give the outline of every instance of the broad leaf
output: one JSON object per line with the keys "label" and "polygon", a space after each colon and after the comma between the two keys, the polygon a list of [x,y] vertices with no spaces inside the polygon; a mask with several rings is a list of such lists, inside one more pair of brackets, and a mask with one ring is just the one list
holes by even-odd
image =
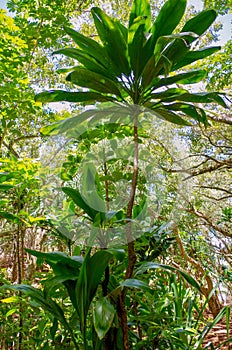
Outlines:
{"label": "broad leaf", "polygon": [[126,279],[125,281],[121,283],[121,287],[126,287],[140,289],[145,291],[149,291],[150,293],[151,289],[150,286],[146,282],[136,279]]}
{"label": "broad leaf", "polygon": [[135,275],[143,274],[146,271],[150,269],[159,269],[159,268],[176,273],[177,272],[192,286],[197,289],[201,294],[202,292],[201,288],[195,279],[186,272],[182,270],[169,265],[167,265],[151,262],[144,262],[146,263],[142,263],[140,267],[136,270]]}
{"label": "broad leaf", "polygon": [[183,126],[190,126],[191,124],[182,118],[177,114],[173,112],[169,111],[164,108],[163,109],[159,108],[157,108],[151,109],[158,118],[159,118],[175,124]]}
{"label": "broad leaf", "polygon": [[[176,27],[179,23],[184,14],[186,6],[186,0],[168,0],[161,9],[155,21],[151,30],[152,36],[149,41],[148,44],[149,45],[154,49],[155,44],[157,40],[160,36],[168,35],[171,34]],[[193,31],[191,30],[184,30],[187,31]]]}
{"label": "broad leaf", "polygon": [[77,103],[80,102],[88,102],[88,104],[99,102],[115,101],[115,98],[111,97],[112,96],[107,96],[94,92],[72,92],[61,90],[49,90],[51,91],[46,91],[38,94],[35,96],[35,100],[38,101],[46,103],[51,102],[55,102],[64,101]]}
{"label": "broad leaf", "polygon": [[115,73],[120,76],[124,73],[124,74],[129,75],[130,69],[127,57],[127,29],[118,21],[112,19],[107,15],[98,7],[91,8],[91,10],[94,20],[94,22],[100,38],[105,47],[113,65]]}
{"label": "broad leaf", "polygon": [[[64,120],[59,121],[52,124],[44,127],[40,130],[43,135],[56,135],[62,133],[64,133],[75,128],[79,127],[82,123],[95,115],[95,114],[99,112],[95,109],[91,109],[83,112],[74,117],[68,118]],[[83,130],[81,130],[79,134],[80,135]]]}
{"label": "broad leaf", "polygon": [[129,23],[129,28],[134,24],[135,20],[139,19],[141,18],[145,20],[145,29],[148,33],[149,28],[150,30],[151,22],[151,13],[150,4],[148,0],[134,0],[130,14]]}
{"label": "broad leaf", "polygon": [[0,191],[4,191],[4,192],[9,190],[13,188],[14,188],[14,186],[9,184],[0,184]]}
{"label": "broad leaf", "polygon": [[111,326],[114,319],[115,311],[115,310],[113,306],[107,298],[103,298],[95,303],[93,310],[93,321],[95,329],[99,338],[99,339],[103,339],[106,333],[107,333]]}
{"label": "broad leaf", "polygon": [[73,267],[79,269],[82,263],[83,263],[83,259],[84,258],[75,256],[76,257],[71,257],[66,254],[63,252],[54,252],[46,253],[34,250],[29,249],[25,249],[28,253],[41,259],[45,260],[48,264],[51,263],[61,263],[69,265],[71,267]]}
{"label": "broad leaf", "polygon": [[136,80],[139,77],[143,69],[144,65],[144,53],[143,46],[145,39],[144,28],[144,24],[141,24],[136,31],[133,38],[132,42],[128,45],[128,49],[130,60],[131,67],[133,71]]}
{"label": "broad leaf", "polygon": [[81,194],[77,189],[75,189],[67,187],[62,187],[62,191],[72,199],[75,204],[85,211],[85,213],[89,216],[91,220],[95,220],[94,219],[98,212],[90,206],[89,206]]}
{"label": "broad leaf", "polygon": [[190,51],[186,53],[182,59],[178,61],[176,60],[174,65],[173,66],[173,71],[179,69],[196,61],[207,57],[213,54],[222,48],[219,46],[215,47],[206,48],[196,51]]}
{"label": "broad leaf", "polygon": [[109,70],[104,67],[104,65],[103,65],[94,58],[87,53],[79,49],[73,48],[67,48],[65,49],[61,49],[54,52],[53,54],[61,54],[74,59],[81,63],[81,64],[89,70],[100,74],[110,78],[112,77],[112,75]]}
{"label": "broad leaf", "polygon": [[[188,21],[186,23],[182,29],[182,32],[189,31],[191,31],[195,33],[200,36],[201,35],[208,29],[215,20],[217,16],[217,15],[216,11],[212,10],[206,10],[201,12],[194,17],[192,18]],[[196,39],[194,38],[190,38],[190,42],[192,42]]]}
{"label": "broad leaf", "polygon": [[200,81],[206,77],[207,73],[207,71],[205,70],[194,70],[186,73],[182,73],[169,77],[160,79],[157,83],[154,83],[152,87],[153,89],[154,90],[160,87],[165,86],[171,85],[176,83],[181,84],[192,84],[200,82]]}
{"label": "broad leaf", "polygon": [[17,285],[10,285],[2,286],[1,289],[10,289],[12,290],[21,292],[30,297],[38,303],[44,310],[49,312],[55,317],[67,328],[68,325],[64,315],[64,313],[60,306],[50,298],[45,298],[43,292],[40,290],[29,285],[21,284]]}
{"label": "broad leaf", "polygon": [[110,63],[105,48],[97,42],[90,38],[85,36],[71,28],[64,25],[64,29],[67,34],[71,36],[71,37],[76,43],[79,47],[81,49],[87,53],[88,55],[92,57],[105,67],[106,69],[110,69]]}
{"label": "broad leaf", "polygon": [[200,103],[215,103],[219,104],[225,108],[228,108],[222,96],[224,95],[215,92],[211,92],[209,93],[185,93],[181,95],[168,98],[165,98],[165,101],[176,101],[174,100],[181,101],[191,102]]}
{"label": "broad leaf", "polygon": [[77,68],[67,76],[66,80],[78,85],[79,86],[87,88],[98,91],[99,92],[115,94],[117,96],[121,97],[121,94],[116,84],[111,80],[97,73],[92,72],[82,67],[77,67]]}
{"label": "broad leaf", "polygon": [[207,125],[207,119],[204,110],[200,108],[197,108],[193,105],[185,103],[172,103],[174,104],[166,105],[165,104],[165,108],[172,111],[179,111],[194,119]]}

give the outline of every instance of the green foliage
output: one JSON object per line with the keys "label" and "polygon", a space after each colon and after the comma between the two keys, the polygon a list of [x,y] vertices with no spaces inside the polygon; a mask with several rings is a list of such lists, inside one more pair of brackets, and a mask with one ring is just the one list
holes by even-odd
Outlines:
{"label": "green foliage", "polygon": [[[95,102],[103,102],[104,98],[122,102],[126,109],[130,100],[135,104],[147,107],[154,112],[156,116],[179,125],[190,125],[185,117],[206,124],[205,110],[191,103],[220,103],[224,108],[228,107],[220,94],[216,93],[193,94],[183,89],[176,89],[170,86],[177,82],[188,84],[199,82],[206,74],[202,71],[194,71],[186,73],[177,73],[168,78],[169,73],[210,55],[217,51],[219,47],[209,48],[198,50],[191,50],[191,44],[206,31],[216,18],[216,12],[212,10],[203,11],[188,21],[179,33],[171,34],[179,23],[185,11],[186,1],[179,1],[169,0],[164,5],[154,23],[150,23],[151,16],[148,2],[135,2],[132,9],[128,29],[117,20],[111,18],[99,8],[93,7],[92,13],[101,44],[76,32],[72,29],[65,27],[65,31],[74,39],[79,48],[70,48],[62,49],[56,52],[78,60],[81,65],[73,68],[66,79],[82,88],[88,88],[89,92],[85,92],[85,98],[82,92],[51,91],[42,93],[36,96],[37,101],[51,102],[61,100],[66,100],[78,102],[92,103],[91,92],[96,98]],[[72,120],[65,120],[62,127],[60,122],[50,127],[42,129],[43,133],[48,134],[54,133],[56,129],[61,132],[77,127],[80,122],[100,112],[95,109],[91,111],[81,113]],[[162,92],[155,91],[161,86],[165,86],[166,90]],[[110,111],[106,107],[105,114]]]}

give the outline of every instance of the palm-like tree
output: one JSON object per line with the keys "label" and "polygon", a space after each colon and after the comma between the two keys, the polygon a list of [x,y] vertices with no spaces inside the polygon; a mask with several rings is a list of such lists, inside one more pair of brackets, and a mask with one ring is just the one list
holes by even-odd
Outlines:
{"label": "palm-like tree", "polygon": [[[202,104],[217,103],[226,107],[223,95],[215,92],[205,93],[191,93],[184,85],[200,82],[208,73],[204,70],[181,69],[196,61],[202,59],[216,52],[221,47],[212,47],[199,50],[194,50],[192,45],[210,26],[217,16],[214,10],[203,11],[187,21],[181,30],[176,30],[185,12],[186,0],[167,0],[153,23],[150,5],[147,0],[134,0],[127,28],[118,20],[110,17],[99,8],[95,7],[91,10],[100,42],[91,39],[66,26],[65,31],[76,43],[77,47],[61,49],[55,52],[77,60],[79,64],[71,69],[67,69],[68,74],[66,79],[80,88],[76,91],[51,90],[37,95],[36,99],[43,102],[50,102],[65,101],[95,105],[92,109],[82,112],[78,116],[58,122],[43,128],[43,133],[48,134],[65,132],[76,127],[82,122],[89,118],[104,115],[112,115],[119,107],[131,114],[133,110],[134,158],[134,166],[131,189],[131,193],[126,213],[127,218],[131,220],[138,177],[138,126],[141,110],[146,107],[158,117],[173,123],[184,126],[200,122],[207,124],[207,118],[205,110],[201,106]],[[125,288],[120,295],[117,307],[119,317],[123,333],[123,348],[129,350],[127,320],[124,302],[126,293]],[[128,264],[125,279],[131,279],[136,260],[133,237],[130,226],[128,226],[127,234],[128,250]]]}

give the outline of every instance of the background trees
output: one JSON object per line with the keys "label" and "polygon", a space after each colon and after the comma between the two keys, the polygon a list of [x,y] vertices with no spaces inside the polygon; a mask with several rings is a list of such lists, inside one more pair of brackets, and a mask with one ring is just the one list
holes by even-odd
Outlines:
{"label": "background trees", "polygon": [[[183,37],[176,36],[162,39],[156,47],[156,57],[161,57],[148,67],[146,75],[140,65],[138,42],[142,45],[145,40],[153,45],[152,41],[143,36],[144,27],[147,31],[149,18],[148,8],[140,9],[147,18],[137,22],[135,17],[141,14],[135,7],[130,18],[130,62],[133,66],[134,75],[126,78],[130,68],[125,57],[124,27],[117,22],[113,22],[98,9],[93,11],[101,38],[106,46],[107,55],[104,62],[99,55],[99,63],[95,54],[102,54],[96,35],[86,26],[90,24],[88,15],[87,24],[83,21],[85,10],[82,3],[78,9],[75,4],[10,2],[9,6],[17,12],[13,19],[2,13],[2,62],[1,128],[2,174],[1,175],[2,260],[7,272],[1,278],[10,277],[20,283],[24,277],[31,278],[29,265],[35,269],[34,261],[23,253],[24,246],[42,251],[58,250],[80,257],[82,250],[86,250],[86,258],[77,260],[59,254],[49,255],[33,253],[52,267],[55,276],[47,274],[43,288],[48,295],[45,297],[38,291],[27,287],[21,289],[38,300],[36,305],[50,311],[48,303],[53,305],[52,318],[41,313],[39,317],[43,325],[36,331],[48,338],[37,346],[71,346],[68,333],[71,324],[77,334],[70,333],[74,342],[81,341],[75,309],[81,320],[81,331],[86,342],[93,341],[95,347],[106,347],[117,339],[119,349],[123,341],[126,349],[126,333],[125,307],[132,308],[128,315],[131,329],[128,330],[131,345],[136,343],[138,348],[153,348],[158,344],[160,348],[175,348],[192,346],[197,334],[192,329],[202,326],[196,321],[195,325],[186,322],[192,317],[195,308],[199,313],[199,300],[196,290],[168,273],[156,269],[161,266],[157,264],[164,261],[174,268],[188,270],[190,286],[199,286],[191,279],[191,274],[196,279],[206,297],[211,297],[209,305],[215,317],[230,296],[231,183],[229,169],[231,168],[230,112],[207,106],[213,100],[225,106],[225,98],[209,93],[206,107],[211,125],[206,128],[199,121],[207,123],[203,111],[196,108],[195,103],[202,102],[201,97],[184,93],[182,84],[200,80],[204,74],[202,71],[185,76],[186,81],[178,79],[175,92],[172,87],[166,92],[151,90],[151,83],[157,88],[168,83],[164,75],[170,72],[172,59],[176,59],[176,69],[180,58],[170,48],[181,43],[184,52],[189,50],[188,41],[196,40],[196,49],[205,43],[189,33]],[[57,112],[46,105],[44,110],[39,102],[34,101],[34,91],[57,87],[59,92],[39,95],[45,101],[56,101],[62,99],[77,102],[116,101],[120,103],[119,119],[128,112],[129,101],[155,109],[155,112],[170,121],[186,124],[186,115],[196,119],[191,128],[165,127],[163,121],[151,126],[149,135],[140,130],[144,122],[131,128],[128,123],[121,128],[111,121],[106,125],[93,124],[93,131],[85,126],[85,130],[71,135],[76,141],[65,145],[66,158],[58,175],[52,176],[45,186],[43,180],[49,177],[38,161],[42,146],[47,150],[50,142],[46,138],[40,139],[39,128],[58,120],[52,127],[43,128],[43,134],[69,129],[73,122],[79,128],[80,109],[73,105],[64,113],[62,109]],[[152,165],[145,174],[151,174],[151,183],[157,183],[157,177],[163,180],[159,181],[162,191],[157,192],[149,206],[149,222],[144,220],[144,235],[134,242],[129,239],[130,233],[128,229],[127,238],[123,243],[129,243],[129,265],[122,251],[112,250],[111,252],[101,250],[91,256],[86,247],[86,236],[81,236],[86,226],[86,216],[94,223],[93,233],[107,225],[111,228],[126,219],[130,221],[145,209],[142,199],[148,189],[143,173],[137,172],[133,158],[121,158],[120,149],[128,147],[135,137],[135,151],[141,142],[146,146],[140,150],[146,162],[147,148]],[[80,176],[95,178],[94,168],[89,168],[87,162],[90,154],[98,154],[98,175],[95,188],[82,188],[82,195],[90,190],[96,191],[98,197],[94,200],[105,199],[107,208],[112,198],[123,196],[120,186],[126,182],[129,184],[133,178],[138,188],[132,207],[104,215],[81,200],[82,196],[66,187],[74,187],[80,182]],[[64,57],[52,58],[51,51],[70,44],[70,39],[63,35],[62,25],[66,25],[66,30],[77,41],[79,51],[61,50],[73,58],[84,59],[80,62],[86,66],[84,77],[79,66],[70,73],[64,87],[64,75],[55,72],[61,61],[63,67]],[[230,42],[221,57],[219,52],[205,61],[208,64],[208,87],[212,91],[213,84],[226,92],[229,84],[226,73],[222,79],[222,67],[228,70],[228,54],[230,53]],[[96,44],[67,28],[82,11],[82,29],[96,40]],[[51,220],[50,208],[56,200],[58,210],[68,214],[75,213],[75,221],[64,220],[64,215]],[[59,150],[66,142],[57,135],[51,148],[54,151],[47,164],[55,157],[55,166],[59,163]],[[93,308],[90,308],[89,319],[87,313],[97,287],[102,282],[102,296],[99,294]],[[74,96],[69,92],[72,87],[70,81],[89,89],[88,93],[85,89]],[[91,284],[90,272],[96,262],[102,265],[97,272],[99,277]],[[83,300],[82,311],[72,296],[76,285],[80,299]],[[1,347],[15,346],[16,335],[7,335],[7,343]],[[16,323],[19,318],[5,306],[3,308],[3,318],[7,313]],[[119,287],[134,288],[129,297],[119,293]],[[67,196],[60,199],[55,187],[65,185],[63,191]],[[87,69],[95,72],[95,82],[91,79],[86,82]],[[112,52],[113,36],[123,42]],[[181,141],[181,147],[174,148],[170,135]],[[133,274],[134,250],[137,256],[137,271]],[[87,110],[82,118],[102,112]],[[102,307],[108,316],[107,324],[101,318]],[[155,80],[149,81],[154,63],[160,69],[152,72]],[[110,119],[113,106],[107,105],[104,116],[108,113]],[[10,267],[5,259],[12,254],[14,263]],[[59,308],[60,303],[66,305],[65,318]],[[107,37],[104,31],[110,23],[112,32]],[[48,194],[47,187],[50,187],[50,201],[41,201]],[[92,313],[95,330],[90,334]],[[74,308],[68,309],[68,293]],[[116,7],[105,7],[115,15]],[[80,56],[88,44],[87,56]],[[145,304],[155,305],[151,313]],[[65,265],[69,272],[64,279],[63,273]],[[123,281],[123,271],[127,267],[126,281]],[[11,251],[5,248],[10,237]],[[192,107],[186,106],[186,94]],[[27,345],[19,338],[19,347]],[[116,75],[110,69],[112,60]],[[112,152],[107,165],[107,152]],[[150,274],[145,274],[145,261]],[[79,114],[73,119],[59,120]],[[163,80],[155,79],[160,72]],[[146,85],[141,88],[141,76]],[[173,225],[173,215],[179,219]],[[22,332],[24,326],[22,320],[19,323]],[[42,181],[36,178],[43,172]],[[104,74],[104,85],[99,73]],[[157,282],[157,288],[148,288]],[[105,248],[106,242],[102,241],[101,248]],[[83,173],[77,171],[84,166]],[[129,186],[123,187],[125,194]],[[169,26],[162,29],[171,31]],[[117,310],[119,323],[114,311]],[[28,322],[34,323],[33,316]],[[112,329],[106,334],[110,324]],[[91,54],[91,45],[95,45]],[[67,60],[67,64],[76,64]],[[201,26],[199,34],[204,31]],[[178,328],[183,336],[179,336]],[[105,278],[101,280],[104,271]]]}

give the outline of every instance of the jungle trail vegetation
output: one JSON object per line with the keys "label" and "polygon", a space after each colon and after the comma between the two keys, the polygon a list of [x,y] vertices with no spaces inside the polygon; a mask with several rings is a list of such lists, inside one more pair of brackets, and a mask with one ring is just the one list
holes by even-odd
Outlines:
{"label": "jungle trail vegetation", "polygon": [[[204,10],[196,12],[193,7],[186,8],[186,0],[150,1],[146,0],[112,1],[8,0],[7,5],[13,16],[0,9],[0,107],[0,165],[0,266],[0,349],[92,349],[96,350],[201,349],[231,349],[230,313],[232,280],[231,261],[231,241],[232,199],[231,176],[232,159],[230,98],[231,74],[231,39],[222,48],[216,44],[221,26],[215,17],[228,13],[231,4],[217,0],[204,2]],[[222,339],[211,338],[217,325],[221,325]]]}

